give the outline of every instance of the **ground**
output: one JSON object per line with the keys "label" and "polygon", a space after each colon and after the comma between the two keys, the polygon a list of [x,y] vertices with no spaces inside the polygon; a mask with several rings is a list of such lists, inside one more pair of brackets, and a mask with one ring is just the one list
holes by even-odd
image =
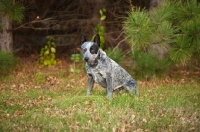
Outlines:
{"label": "ground", "polygon": [[33,132],[40,131],[99,131],[125,132],[142,131],[148,132],[153,131],[200,131],[200,82],[196,79],[180,77],[175,79],[167,77],[160,79],[155,78],[149,81],[137,80],[139,87],[140,95],[132,97],[125,91],[118,91],[114,93],[114,98],[110,100],[106,96],[105,90],[97,85],[96,84],[91,96],[86,96],[87,78],[86,73],[82,64],[79,65],[80,73],[74,73],[70,72],[70,63],[67,61],[62,61],[59,65],[52,67],[39,67],[33,62],[23,60],[20,66],[12,74],[0,78],[0,131],[29,131]]}

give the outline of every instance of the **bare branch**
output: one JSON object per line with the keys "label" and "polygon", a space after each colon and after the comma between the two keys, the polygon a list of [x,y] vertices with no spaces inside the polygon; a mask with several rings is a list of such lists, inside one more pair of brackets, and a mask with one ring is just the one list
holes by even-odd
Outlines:
{"label": "bare branch", "polygon": [[20,26],[13,29],[11,30],[16,30],[22,28],[28,28],[38,30],[43,30],[52,29],[50,28],[37,28],[33,26],[33,24],[38,23],[46,23],[44,24],[49,23],[54,23],[58,21],[53,18],[47,18],[45,19],[41,19],[43,20],[37,19],[36,20],[26,23],[25,23],[21,25]]}

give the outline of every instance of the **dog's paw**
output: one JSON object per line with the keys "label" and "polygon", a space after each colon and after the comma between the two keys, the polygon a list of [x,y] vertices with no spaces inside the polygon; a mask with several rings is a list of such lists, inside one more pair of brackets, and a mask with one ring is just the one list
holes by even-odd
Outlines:
{"label": "dog's paw", "polygon": [[139,94],[138,90],[136,89],[132,89],[134,90],[130,90],[129,93],[131,96],[138,96]]}
{"label": "dog's paw", "polygon": [[90,92],[88,92],[87,91],[86,96],[90,96]]}
{"label": "dog's paw", "polygon": [[112,93],[107,93],[107,97],[108,99],[112,99],[112,95],[113,97]]}

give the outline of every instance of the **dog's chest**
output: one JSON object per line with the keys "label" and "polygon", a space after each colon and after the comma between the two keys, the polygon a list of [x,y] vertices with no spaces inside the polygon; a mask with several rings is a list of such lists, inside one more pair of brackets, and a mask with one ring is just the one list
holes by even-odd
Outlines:
{"label": "dog's chest", "polygon": [[105,70],[102,69],[98,67],[99,68],[90,68],[88,69],[88,73],[91,74],[95,82],[103,87],[106,87],[106,74]]}
{"label": "dog's chest", "polygon": [[95,82],[104,87],[106,87],[106,75],[105,71],[101,70],[99,70],[93,69],[95,70],[91,69],[93,70],[92,75],[93,73],[93,77],[95,81]]}

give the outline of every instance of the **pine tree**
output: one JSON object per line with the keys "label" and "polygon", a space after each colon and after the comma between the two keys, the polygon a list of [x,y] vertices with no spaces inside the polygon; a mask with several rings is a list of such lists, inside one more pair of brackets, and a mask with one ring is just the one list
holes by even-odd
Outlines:
{"label": "pine tree", "polygon": [[136,51],[141,51],[149,54],[150,56],[159,52],[153,48],[155,45],[161,49],[167,51],[167,54],[165,54],[165,58],[176,64],[187,64],[192,62],[196,62],[200,63],[200,21],[200,4],[195,0],[187,0],[186,2],[178,1],[174,2],[166,0],[156,7],[149,12],[145,10],[137,9],[136,11],[132,11],[128,13],[128,18],[124,21],[123,26],[127,37],[127,41],[132,47]]}
{"label": "pine tree", "polygon": [[13,43],[12,32],[12,21],[21,22],[23,18],[24,7],[15,2],[15,0],[0,0],[0,30],[1,28],[0,37],[0,50],[2,50],[8,52],[12,52]]}

